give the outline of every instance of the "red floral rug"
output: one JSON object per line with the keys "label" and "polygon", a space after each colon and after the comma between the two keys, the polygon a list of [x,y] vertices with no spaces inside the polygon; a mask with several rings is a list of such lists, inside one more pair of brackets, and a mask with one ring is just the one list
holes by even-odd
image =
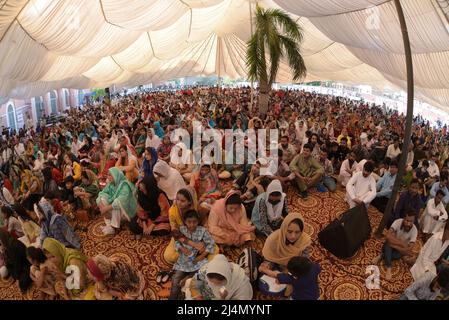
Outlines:
{"label": "red floral rug", "polygon": [[[305,220],[305,231],[312,236],[313,241],[311,259],[321,265],[320,281],[321,299],[328,300],[341,300],[345,299],[360,300],[387,300],[396,299],[412,281],[408,266],[402,261],[394,261],[391,281],[385,280],[385,266],[380,267],[381,278],[380,289],[373,290],[367,289],[366,282],[368,275],[366,271],[371,262],[380,252],[383,241],[372,238],[368,240],[355,256],[347,260],[341,260],[332,255],[319,245],[317,238],[318,233],[334,219],[339,216],[349,208],[344,200],[344,190],[338,190],[335,194],[311,192],[306,200],[300,199],[292,189],[288,194],[289,212],[300,212]],[[104,237],[101,233],[101,227],[104,221],[100,218],[89,223],[87,232],[80,232],[83,251],[87,256],[94,256],[98,254],[122,258],[142,272],[146,279],[145,299],[159,299],[158,293],[162,288],[156,284],[156,276],[159,270],[169,268],[162,256],[170,237],[144,239],[140,241],[134,240],[129,230],[125,230],[113,237]],[[37,297],[36,289],[32,288],[26,295],[22,295],[19,290],[18,285],[11,280],[5,281],[0,279],[0,299],[32,299]],[[369,208],[369,216],[374,231],[381,219],[381,214],[375,209]],[[241,252],[243,248],[225,248],[224,253],[231,260],[235,261]],[[251,245],[257,250],[261,250],[264,240],[259,238]],[[255,291],[255,299],[270,299]]]}

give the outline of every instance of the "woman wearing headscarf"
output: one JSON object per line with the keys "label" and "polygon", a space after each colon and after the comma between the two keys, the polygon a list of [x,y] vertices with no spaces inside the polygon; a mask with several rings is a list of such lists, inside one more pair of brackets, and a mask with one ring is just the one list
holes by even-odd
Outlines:
{"label": "woman wearing headscarf", "polygon": [[53,238],[57,240],[66,246],[79,249],[81,246],[79,237],[70,225],[66,217],[55,212],[53,207],[50,202],[43,197],[40,202],[35,206],[35,212],[38,218],[38,221],[41,228],[40,241],[41,245],[45,240],[47,238]]}
{"label": "woman wearing headscarf", "polygon": [[309,235],[303,232],[304,230],[304,224],[302,216],[298,213],[289,213],[284,219],[279,229],[270,234],[270,235],[266,240],[262,252],[262,254],[265,260],[277,266],[284,268],[292,257],[301,256],[307,256],[309,251],[309,247],[311,243],[311,239]]}
{"label": "woman wearing headscarf", "polygon": [[161,139],[164,138],[165,134],[165,133],[159,121],[155,121],[157,122],[154,122],[154,131],[157,136]]}
{"label": "woman wearing headscarf", "polygon": [[174,145],[170,140],[170,138],[169,136],[165,136],[162,140],[162,142],[159,146],[157,150],[158,154],[158,157],[162,160],[169,162],[172,149]]}
{"label": "woman wearing headscarf", "polygon": [[103,255],[98,255],[93,258],[88,260],[86,265],[87,267],[89,277],[95,282],[95,285],[86,296],[84,300],[111,300],[115,299],[124,300],[143,300],[143,291],[145,287],[145,281],[142,274],[124,261],[109,258]]}
{"label": "woman wearing headscarf", "polygon": [[134,137],[136,153],[137,153],[138,157],[142,157],[141,156],[145,149],[145,144],[147,137],[146,129],[144,127],[140,127],[139,131],[136,130],[135,136]]}
{"label": "woman wearing headscarf", "polygon": [[102,139],[101,140],[100,138],[95,141],[93,146],[91,150],[89,151],[88,156],[91,162],[98,162],[100,161],[101,153],[103,153],[104,149],[104,147]]}
{"label": "woman wearing headscarf", "polygon": [[85,130],[86,134],[90,137],[94,138],[94,139],[98,138],[98,133],[94,125],[89,122],[88,122]]}
{"label": "woman wearing headscarf", "polygon": [[212,168],[210,164],[204,163],[199,167],[199,170],[193,173],[190,182],[190,186],[194,188],[198,196],[199,212],[203,218],[204,217],[207,216],[215,200],[221,197],[221,193],[218,175],[216,171]]}
{"label": "woman wearing headscarf", "polygon": [[176,169],[183,177],[186,182],[191,182],[192,172],[195,166],[193,158],[193,154],[191,150],[187,148],[184,143],[181,142],[176,144],[173,148],[171,152],[170,159],[170,166]]}
{"label": "woman wearing headscarf", "polygon": [[67,176],[72,176],[75,181],[75,183],[80,183],[81,179],[81,174],[82,170],[80,165],[77,161],[77,158],[71,153],[66,153],[64,156],[64,167],[63,172],[64,178],[69,177]]}
{"label": "woman wearing headscarf", "polygon": [[246,215],[246,211],[241,199],[241,194],[237,191],[231,190],[224,199],[217,200],[212,206],[207,224],[208,228],[216,243],[231,246],[240,246],[246,242],[254,240],[255,236],[254,232],[255,228],[248,219]]}
{"label": "woman wearing headscarf", "polygon": [[253,297],[253,290],[249,279],[244,270],[238,265],[229,261],[224,255],[218,254],[207,264],[200,269],[194,277],[186,281],[185,287],[186,291],[186,300],[251,300]]}
{"label": "woman wearing headscarf", "polygon": [[281,182],[278,180],[273,180],[268,186],[266,192],[259,195],[256,200],[253,209],[251,219],[257,230],[264,235],[268,236],[275,230],[279,229],[284,217],[288,215],[288,210],[285,193],[283,193]]}
{"label": "woman wearing headscarf", "polygon": [[86,157],[93,147],[93,142],[91,137],[87,135],[84,135],[83,142],[81,147],[78,151],[78,155],[80,159],[82,159]]}
{"label": "woman wearing headscarf", "polygon": [[[175,247],[175,239],[181,242],[185,241],[186,244],[191,246],[198,250],[202,254],[206,248],[204,244],[198,244],[180,236],[179,228],[184,224],[184,213],[190,210],[194,210],[197,211],[198,204],[195,189],[188,187],[179,190],[176,195],[176,198],[173,204],[169,210],[169,219],[171,231],[173,236],[170,242],[164,252],[164,258],[167,263],[172,264],[176,263],[179,255]],[[207,259],[210,259],[219,252],[218,246],[215,246],[214,254],[209,255]]]}
{"label": "woman wearing headscarf", "polygon": [[160,146],[161,142],[161,139],[155,133],[153,128],[149,128],[151,129],[147,130],[147,136],[145,142],[145,148],[149,148],[150,147],[156,149]]}
{"label": "woman wearing headscarf", "polygon": [[19,204],[15,204],[11,206],[11,208],[16,216],[21,225],[22,231],[23,229],[24,236],[18,239],[22,242],[27,246],[33,245],[40,246],[40,241],[39,237],[40,235],[41,229],[32,219],[29,214],[23,206]]}
{"label": "woman wearing headscarf", "polygon": [[142,172],[141,176],[145,177],[148,176],[152,176],[153,174],[153,170],[155,165],[158,161],[158,155],[156,149],[152,147],[147,147],[145,150],[144,155],[144,159],[141,168]]}
{"label": "woman wearing headscarf", "polygon": [[25,169],[21,176],[21,185],[20,190],[22,194],[22,201],[21,201],[23,205],[27,210],[32,211],[33,209],[33,205],[38,202],[41,196],[42,189],[41,184],[38,178],[29,170]]}
{"label": "woman wearing headscarf", "polygon": [[307,121],[302,120],[298,120],[295,125],[296,129],[296,141],[298,141],[302,145],[306,143],[306,137],[307,139],[306,133],[308,129]]}
{"label": "woman wearing headscarf", "polygon": [[128,180],[133,183],[137,180],[138,176],[137,161],[135,157],[130,154],[127,147],[122,145],[119,149],[119,152],[118,159],[115,165],[116,168],[123,172]]}
{"label": "woman wearing headscarf", "polygon": [[130,221],[135,216],[136,212],[137,204],[135,196],[134,197],[135,186],[127,180],[123,173],[118,169],[114,167],[109,169],[109,173],[108,178],[109,182],[103,190],[98,195],[96,202],[100,210],[101,214],[105,216],[105,221],[106,225],[103,229],[103,233],[106,235],[110,235],[115,234],[116,230],[120,229],[121,223],[123,221]]}
{"label": "woman wearing headscarf", "polygon": [[[60,271],[66,274],[70,272],[75,276],[75,275],[79,274],[79,283],[74,283],[74,288],[70,290],[72,294],[76,294],[80,292],[85,288],[86,282],[86,277],[87,273],[86,264],[87,258],[79,251],[75,249],[71,249],[66,247],[60,242],[55,239],[51,238],[46,238],[42,244],[42,248],[47,258],[51,260],[58,267]],[[71,271],[69,267],[74,268],[78,268],[79,273]],[[75,281],[78,279],[74,279]]]}
{"label": "woman wearing headscarf", "polygon": [[135,217],[131,220],[130,229],[136,235],[136,239],[140,239],[143,235],[141,234],[148,235],[162,236],[170,234],[169,213],[170,205],[167,196],[157,187],[157,183],[154,176],[147,176],[138,184],[137,199],[137,212]]}
{"label": "woman wearing headscarf", "polygon": [[34,161],[34,165],[32,171],[35,172],[40,172],[44,167],[44,161],[45,163],[44,155],[40,150],[39,152],[38,150],[36,159]]}
{"label": "woman wearing headscarf", "polygon": [[31,139],[29,139],[26,144],[26,154],[28,158],[29,158],[33,157],[35,152],[34,147],[33,140]]}
{"label": "woman wearing headscarf", "polygon": [[98,174],[98,179],[101,180],[105,180],[108,174],[110,168],[114,167],[117,161],[117,155],[114,153],[106,154],[105,152],[101,152],[100,155],[100,159],[98,163],[91,162],[92,166],[97,170]]}
{"label": "woman wearing headscarf", "polygon": [[0,201],[4,204],[8,205],[12,205],[16,202],[12,194],[13,193],[12,184],[9,179],[5,176],[3,175],[1,180],[0,181]]}
{"label": "woman wearing headscarf", "polygon": [[122,146],[126,146],[128,153],[130,158],[133,157],[136,159],[137,159],[137,154],[135,149],[131,142],[130,138],[129,137],[126,133],[125,130],[121,129],[123,130],[119,131],[119,138],[116,145],[114,149],[114,152],[119,152],[119,150]]}
{"label": "woman wearing headscarf", "polygon": [[164,161],[159,161],[154,165],[153,173],[158,183],[158,187],[165,192],[167,196],[170,201],[174,201],[176,197],[177,192],[181,189],[187,187],[184,180],[179,172],[173,168],[172,168]]}
{"label": "woman wearing headscarf", "polygon": [[60,191],[57,183],[53,178],[52,171],[51,167],[47,166],[43,168],[42,173],[44,179],[43,186],[43,192],[44,196],[48,192],[50,192],[57,196],[59,195]]}
{"label": "woman wearing headscarf", "polygon": [[3,257],[3,264],[5,268],[2,268],[2,276],[11,276],[15,280],[19,280],[19,287],[22,293],[28,289],[32,283],[29,272],[30,272],[30,264],[26,257],[26,248],[24,244],[18,240],[12,237],[10,234],[3,230],[0,230],[0,257]]}

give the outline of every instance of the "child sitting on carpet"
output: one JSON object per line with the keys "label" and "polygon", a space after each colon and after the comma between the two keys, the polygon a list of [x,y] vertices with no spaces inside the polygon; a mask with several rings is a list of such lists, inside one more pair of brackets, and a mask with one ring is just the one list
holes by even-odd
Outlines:
{"label": "child sitting on carpet", "polygon": [[317,264],[312,262],[307,258],[302,256],[298,256],[290,259],[287,265],[288,274],[287,272],[272,271],[268,268],[264,268],[263,264],[261,268],[265,274],[276,279],[276,283],[289,285],[291,290],[286,290],[292,292],[285,295],[289,295],[291,300],[318,300],[320,293],[318,281],[318,276],[320,272],[320,266]]}
{"label": "child sitting on carpet", "polygon": [[[212,237],[205,227],[199,226],[200,218],[198,212],[194,210],[191,210],[186,212],[184,217],[185,225],[180,227],[179,231],[181,238],[176,241],[175,245],[176,249],[179,253],[179,257],[173,268],[175,272],[172,281],[172,285],[169,300],[178,300],[181,287],[181,282],[187,277],[193,276],[199,269],[207,263],[207,256],[214,252],[215,243]],[[204,249],[201,252],[185,243],[189,240],[198,243],[205,243]]]}
{"label": "child sitting on carpet", "polygon": [[27,260],[31,263],[30,272],[30,276],[40,293],[40,300],[48,298],[52,300],[59,297],[65,300],[71,300],[71,296],[65,286],[66,275],[62,272],[59,269],[53,261],[47,258],[43,250],[35,247],[27,247]]}
{"label": "child sitting on carpet", "polygon": [[21,224],[18,219],[14,216],[14,212],[11,206],[3,206],[1,209],[1,213],[3,216],[5,229],[15,238],[17,239],[23,236],[24,234]]}

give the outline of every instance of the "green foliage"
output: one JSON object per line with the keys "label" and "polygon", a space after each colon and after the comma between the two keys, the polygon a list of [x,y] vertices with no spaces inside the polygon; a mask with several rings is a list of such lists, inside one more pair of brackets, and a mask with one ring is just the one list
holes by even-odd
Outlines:
{"label": "green foliage", "polygon": [[300,46],[303,40],[303,32],[300,26],[284,11],[277,9],[264,9],[258,6],[256,7],[255,32],[251,37],[247,44],[246,63],[248,71],[248,77],[250,81],[258,81],[259,85],[270,88],[276,78],[282,58],[286,61],[291,68],[293,80],[298,80],[306,76],[307,70],[302,56],[300,50]]}
{"label": "green foliage", "polygon": [[91,91],[96,93],[92,95],[95,100],[98,97],[102,96],[106,96],[106,92],[104,88],[99,88],[101,89],[94,89]]}

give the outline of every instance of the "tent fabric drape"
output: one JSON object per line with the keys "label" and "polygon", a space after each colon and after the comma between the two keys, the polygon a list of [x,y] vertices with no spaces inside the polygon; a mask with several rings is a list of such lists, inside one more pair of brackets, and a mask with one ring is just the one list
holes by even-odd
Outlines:
{"label": "tent fabric drape", "polygon": [[[29,98],[42,95],[51,90],[61,88],[83,89],[113,85],[120,87],[156,82],[176,77],[220,74],[233,78],[246,77],[245,57],[246,45],[251,33],[250,13],[254,10],[256,1],[252,0],[2,0],[0,6],[0,102],[11,98]],[[257,2],[264,7],[281,8],[289,12],[298,22],[304,31],[304,42],[301,48],[308,70],[308,77],[303,81],[332,80],[352,84],[370,84],[380,89],[387,86],[406,89],[406,72],[400,29],[393,1],[378,0],[264,0]],[[442,10],[434,0],[403,0],[403,4],[412,46],[417,97],[449,112],[449,41],[448,22]],[[279,69],[277,82],[291,82],[291,72],[284,62]]]}

